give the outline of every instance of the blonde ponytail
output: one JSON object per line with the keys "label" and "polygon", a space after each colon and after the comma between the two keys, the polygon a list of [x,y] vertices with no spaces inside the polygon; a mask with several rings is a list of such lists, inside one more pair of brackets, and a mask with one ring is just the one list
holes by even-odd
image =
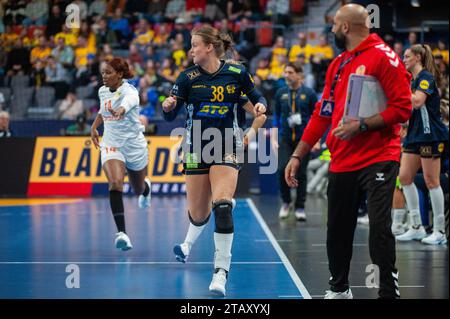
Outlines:
{"label": "blonde ponytail", "polygon": [[435,60],[430,46],[425,44],[415,44],[417,45],[413,45],[410,49],[413,54],[422,56],[421,57],[421,63],[424,68],[432,74],[435,79],[438,88],[440,88],[442,81],[442,77],[440,72],[435,62]]}

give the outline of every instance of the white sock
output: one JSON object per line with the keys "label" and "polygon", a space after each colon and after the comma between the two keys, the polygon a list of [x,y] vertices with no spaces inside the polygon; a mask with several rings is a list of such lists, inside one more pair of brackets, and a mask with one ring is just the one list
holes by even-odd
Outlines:
{"label": "white sock", "polygon": [[403,192],[409,209],[410,219],[410,223],[412,227],[417,228],[422,225],[420,213],[419,202],[419,198],[418,191],[414,183],[413,183],[409,185],[403,185]]}
{"label": "white sock", "polygon": [[191,248],[203,231],[205,227],[208,224],[205,224],[201,226],[197,226],[193,224],[190,222],[189,228],[184,242],[188,244],[189,246],[189,248]]}
{"label": "white sock", "polygon": [[234,233],[225,234],[214,232],[215,252],[214,268],[222,268],[228,272],[230,268],[231,260],[231,250],[233,241]]}
{"label": "white sock", "polygon": [[431,201],[433,213],[433,225],[434,231],[439,231],[443,232],[445,229],[444,203],[444,195],[441,186],[437,187],[429,190]]}
{"label": "white sock", "polygon": [[406,210],[404,209],[393,209],[393,224],[398,225],[404,224],[403,223],[406,212]]}

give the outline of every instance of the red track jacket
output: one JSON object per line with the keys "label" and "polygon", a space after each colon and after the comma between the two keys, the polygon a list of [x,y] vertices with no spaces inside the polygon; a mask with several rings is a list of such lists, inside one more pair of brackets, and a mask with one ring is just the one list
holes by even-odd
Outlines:
{"label": "red track jacket", "polygon": [[[412,110],[410,82],[411,76],[406,70],[398,55],[389,48],[378,35],[372,34],[356,48],[350,52],[346,51],[337,57],[328,68],[322,100],[317,103],[313,115],[302,136],[303,141],[312,146],[320,139],[331,124],[331,130],[328,136],[326,142],[331,154],[330,171],[335,173],[355,171],[378,162],[389,161],[399,161],[401,149],[399,133],[401,123],[405,122],[410,118]],[[387,127],[383,130],[361,133],[347,141],[336,138],[331,131],[337,127],[343,116],[347,91],[348,80],[350,75],[358,70],[365,69],[365,75],[370,75],[377,78],[386,94],[388,106],[381,114]],[[335,87],[335,105],[331,116],[322,110],[322,101],[329,98],[332,83],[342,61],[347,61],[351,56],[355,57],[342,68],[340,76]]]}

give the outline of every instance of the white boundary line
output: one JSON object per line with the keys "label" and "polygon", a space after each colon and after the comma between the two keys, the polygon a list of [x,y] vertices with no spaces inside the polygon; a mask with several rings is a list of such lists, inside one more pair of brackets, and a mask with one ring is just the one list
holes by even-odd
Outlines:
{"label": "white boundary line", "polygon": [[268,238],[276,251],[288,272],[304,299],[312,299],[309,293],[292,266],[287,257],[281,248],[276,239],[265,222],[261,215],[259,211],[256,207],[252,199],[248,198],[246,200],[248,204],[259,223]]}

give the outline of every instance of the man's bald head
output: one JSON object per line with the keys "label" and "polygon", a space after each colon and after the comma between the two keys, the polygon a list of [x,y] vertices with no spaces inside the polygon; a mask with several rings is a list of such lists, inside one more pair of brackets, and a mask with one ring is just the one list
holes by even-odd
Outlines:
{"label": "man's bald head", "polygon": [[334,18],[333,33],[335,33],[337,47],[343,49],[351,47],[354,48],[354,44],[359,43],[369,35],[370,31],[369,27],[370,23],[368,12],[363,6],[355,4],[349,4],[340,8],[337,12]]}
{"label": "man's bald head", "polygon": [[346,22],[352,25],[359,26],[365,29],[369,29],[366,24],[369,16],[367,10],[363,6],[356,4],[349,4],[342,7],[338,10],[336,14],[335,19],[342,23]]}

